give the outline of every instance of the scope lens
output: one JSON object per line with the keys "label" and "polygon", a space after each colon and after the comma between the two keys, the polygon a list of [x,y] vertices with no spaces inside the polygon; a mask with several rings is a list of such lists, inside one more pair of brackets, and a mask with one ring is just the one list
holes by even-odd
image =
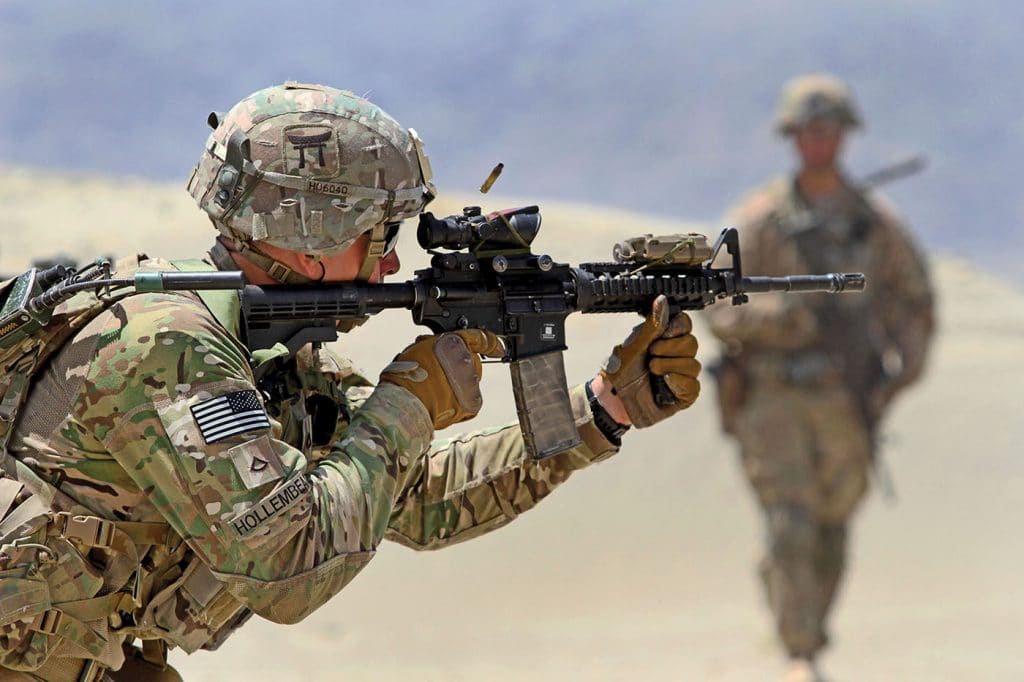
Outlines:
{"label": "scope lens", "polygon": [[458,217],[453,216],[441,219],[435,217],[428,212],[420,215],[420,220],[417,232],[417,238],[420,245],[423,249],[438,248],[444,248],[456,250],[465,248],[473,244],[473,230],[472,225]]}

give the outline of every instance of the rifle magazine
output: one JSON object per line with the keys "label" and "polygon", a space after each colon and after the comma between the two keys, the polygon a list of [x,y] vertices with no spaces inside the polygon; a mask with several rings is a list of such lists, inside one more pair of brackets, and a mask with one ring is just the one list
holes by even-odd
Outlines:
{"label": "rifle magazine", "polygon": [[568,394],[564,364],[561,351],[554,351],[513,361],[510,366],[513,389],[520,425],[529,454],[533,459],[544,459],[574,447],[581,442]]}

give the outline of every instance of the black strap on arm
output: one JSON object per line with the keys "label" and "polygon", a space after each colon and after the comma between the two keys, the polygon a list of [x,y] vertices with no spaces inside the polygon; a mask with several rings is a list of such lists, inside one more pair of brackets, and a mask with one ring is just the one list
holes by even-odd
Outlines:
{"label": "black strap on arm", "polygon": [[622,424],[615,420],[604,408],[597,397],[593,392],[590,380],[585,385],[586,394],[595,424],[602,433],[614,446],[621,447],[621,438],[624,433],[630,429],[630,425]]}

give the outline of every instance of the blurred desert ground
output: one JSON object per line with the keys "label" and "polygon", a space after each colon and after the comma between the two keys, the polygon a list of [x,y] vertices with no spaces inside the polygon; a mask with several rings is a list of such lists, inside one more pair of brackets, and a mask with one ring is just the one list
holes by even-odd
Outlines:
{"label": "blurred desert ground", "polygon": [[[229,680],[564,680],[771,680],[781,667],[753,569],[760,552],[760,522],[735,462],[735,448],[718,433],[710,378],[703,399],[672,422],[628,436],[621,455],[578,475],[540,507],[495,534],[439,552],[420,554],[386,543],[371,566],[334,600],[302,624],[286,627],[254,619],[216,654],[172,655],[173,663],[193,682]],[[873,493],[855,526],[850,577],[834,618],[834,647],[823,661],[838,681],[1024,680],[1024,535],[1019,528],[1024,495],[1023,426],[1018,414],[1024,332],[1024,292],[964,262],[936,254],[932,265],[941,298],[941,328],[926,380],[899,402],[885,428],[885,458],[899,489],[895,505]],[[215,234],[178,184],[156,184],[125,178],[99,178],[0,168],[0,202],[6,208],[0,248],[0,272],[14,272],[33,258],[61,251],[81,257],[141,251],[175,258],[203,252]],[[680,224],[591,206],[547,203],[537,249],[565,261],[606,259],[615,240],[635,233],[683,230]],[[583,381],[635,320],[622,316],[574,316],[569,322],[569,379]],[[371,377],[416,333],[404,311],[382,315],[338,344]],[[505,368],[494,365],[485,373],[483,425],[514,416]],[[410,228],[401,240],[405,276],[423,261]],[[445,197],[431,208],[441,215],[459,210],[462,197]],[[491,209],[521,203],[497,197],[475,197]],[[714,344],[705,333],[703,359],[711,359]]]}

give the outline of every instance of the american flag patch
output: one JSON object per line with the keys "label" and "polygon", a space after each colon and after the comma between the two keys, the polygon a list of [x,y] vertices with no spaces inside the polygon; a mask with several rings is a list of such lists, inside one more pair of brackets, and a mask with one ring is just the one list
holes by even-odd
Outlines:
{"label": "american flag patch", "polygon": [[233,435],[272,427],[255,390],[244,390],[225,394],[202,402],[190,408],[205,443],[209,444],[222,440]]}

